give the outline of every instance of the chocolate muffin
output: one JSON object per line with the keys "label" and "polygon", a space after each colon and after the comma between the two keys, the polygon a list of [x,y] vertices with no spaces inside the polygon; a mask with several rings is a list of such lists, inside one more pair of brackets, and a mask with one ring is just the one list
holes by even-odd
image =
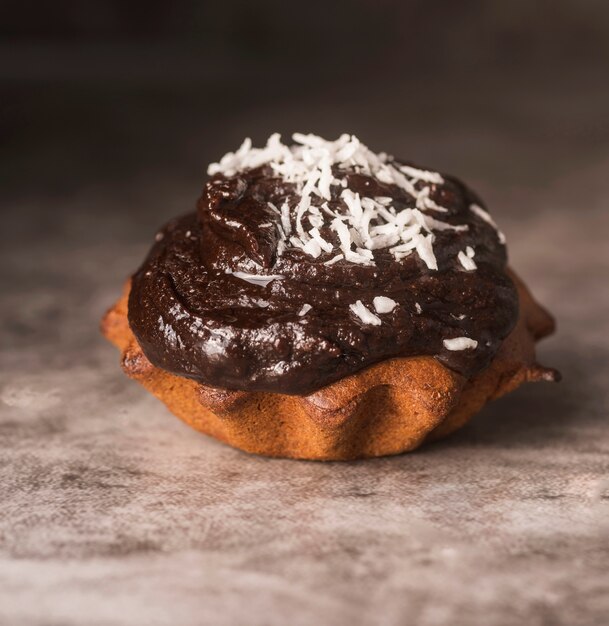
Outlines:
{"label": "chocolate muffin", "polygon": [[524,285],[507,267],[506,241],[479,197],[458,179],[370,150],[351,134],[330,142],[313,135],[294,134],[291,146],[282,143],[279,135],[272,135],[263,149],[252,148],[250,140],[208,167],[209,177],[195,211],[170,221],[159,233],[147,259],[130,280],[120,301],[106,315],[101,325],[105,335],[122,350],[123,369],[164,402],[178,416],[197,429],[244,450],[272,456],[334,460],[394,454],[414,449],[426,440],[453,432],[489,401],[530,380],[558,380],[558,373],[535,363],[534,342],[554,330],[554,320],[532,298]]}

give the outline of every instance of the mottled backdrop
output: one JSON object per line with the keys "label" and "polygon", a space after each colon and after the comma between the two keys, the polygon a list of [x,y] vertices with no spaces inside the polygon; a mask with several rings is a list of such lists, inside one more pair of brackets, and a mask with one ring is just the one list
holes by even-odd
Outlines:
{"label": "mottled backdrop", "polygon": [[[0,170],[2,180],[0,254],[0,624],[13,626],[105,625],[368,625],[601,625],[609,622],[609,243],[609,8],[601,1],[509,2],[363,2],[92,2],[20,0],[0,7]],[[460,175],[482,194],[507,235],[512,263],[559,320],[559,333],[541,346],[540,360],[563,371],[563,383],[532,386],[496,403],[453,438],[406,456],[351,464],[324,464],[252,458],[192,432],[121,373],[116,352],[97,334],[98,319],[144,254],[159,223],[192,208],[202,185],[205,165],[250,135],[259,142],[274,131],[313,131],[330,137],[353,131],[371,145]]]}

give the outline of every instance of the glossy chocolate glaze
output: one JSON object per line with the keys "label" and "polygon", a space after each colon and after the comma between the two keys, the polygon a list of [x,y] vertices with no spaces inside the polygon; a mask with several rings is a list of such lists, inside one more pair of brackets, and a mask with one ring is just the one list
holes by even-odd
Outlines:
{"label": "glossy chocolate glaze", "polygon": [[[429,184],[433,201],[449,210],[446,214],[429,210],[428,214],[453,224],[468,224],[467,232],[436,231],[434,248],[439,270],[429,270],[416,253],[398,261],[386,250],[374,250],[375,266],[359,265],[343,260],[331,265],[323,264],[336,253],[323,253],[316,259],[293,247],[277,255],[277,214],[268,206],[269,201],[279,206],[286,198],[292,207],[300,200],[293,187],[276,178],[266,166],[227,178],[219,174],[209,180],[195,212],[170,221],[159,234],[148,257],[133,278],[129,302],[129,323],[146,356],[154,365],[213,387],[304,395],[380,361],[395,357],[429,355],[468,378],[487,367],[518,318],[518,299],[515,287],[506,273],[506,252],[494,227],[469,210],[470,203],[483,203],[457,179],[444,176],[444,184]],[[397,210],[414,206],[414,199],[400,188],[352,171],[333,171],[336,178],[346,178],[348,187],[364,196],[390,196]],[[372,312],[374,296],[386,296],[399,303],[392,312],[380,315],[382,325],[365,325],[348,307],[360,299]],[[442,340],[464,336],[473,338],[479,343],[475,349],[448,351]],[[264,285],[254,285],[228,272],[242,272],[283,276]],[[475,248],[476,271],[465,271],[456,255],[467,246]],[[340,213],[344,206],[335,187],[330,207]],[[322,235],[333,241],[334,234],[321,228]],[[299,315],[305,303],[312,307],[305,315]]]}

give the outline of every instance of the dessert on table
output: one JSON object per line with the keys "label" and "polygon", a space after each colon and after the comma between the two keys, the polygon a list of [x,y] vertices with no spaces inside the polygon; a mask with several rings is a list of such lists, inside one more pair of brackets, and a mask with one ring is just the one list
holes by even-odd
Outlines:
{"label": "dessert on table", "polygon": [[148,257],[127,284],[123,296],[104,317],[101,330],[121,350],[123,370],[166,404],[173,413],[198,430],[248,452],[301,459],[342,460],[398,454],[445,435],[462,426],[488,402],[529,381],[558,380],[558,373],[535,362],[535,342],[554,331],[553,318],[535,301],[523,283],[508,266],[505,239],[481,199],[458,179],[372,150],[348,133],[331,142],[314,135],[295,134],[288,145],[275,133],[262,148],[255,148],[247,138],[239,149],[207,167],[209,176],[195,211],[174,219],[159,231]]}

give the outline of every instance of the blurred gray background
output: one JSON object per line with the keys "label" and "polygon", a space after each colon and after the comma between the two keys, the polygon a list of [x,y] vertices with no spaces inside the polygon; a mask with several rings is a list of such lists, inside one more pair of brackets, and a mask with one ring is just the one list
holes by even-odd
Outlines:
{"label": "blurred gray background", "polygon": [[583,151],[590,162],[606,154],[609,130],[606,120],[609,60],[609,7],[600,0],[533,2],[438,1],[351,0],[292,2],[278,1],[179,2],[57,1],[50,3],[25,0],[3,2],[0,11],[0,77],[2,89],[2,170],[6,175],[5,189],[17,197],[46,193],[65,198],[90,185],[107,192],[121,185],[152,187],[162,181],[180,182],[191,197],[198,193],[205,164],[239,143],[246,134],[261,142],[272,132],[312,131],[332,137],[344,131],[357,133],[372,146],[402,154],[475,179],[489,172],[499,185],[546,184],[573,172]]}
{"label": "blurred gray background", "polygon": [[[605,624],[609,609],[609,435],[606,427],[609,408],[609,4],[598,0],[538,2],[348,0],[287,2],[23,1],[0,4],[0,624],[278,624],[555,625]],[[369,145],[460,176],[482,195],[508,238],[511,263],[558,319],[559,333],[541,346],[539,360],[564,372],[563,384],[532,386],[494,404],[452,438],[410,455],[357,464],[317,464],[252,458],[189,431],[120,372],[117,353],[98,336],[98,319],[143,257],[160,223],[192,208],[203,185],[205,166],[250,136],[259,143],[273,132],[315,132],[331,138],[352,131]]]}

